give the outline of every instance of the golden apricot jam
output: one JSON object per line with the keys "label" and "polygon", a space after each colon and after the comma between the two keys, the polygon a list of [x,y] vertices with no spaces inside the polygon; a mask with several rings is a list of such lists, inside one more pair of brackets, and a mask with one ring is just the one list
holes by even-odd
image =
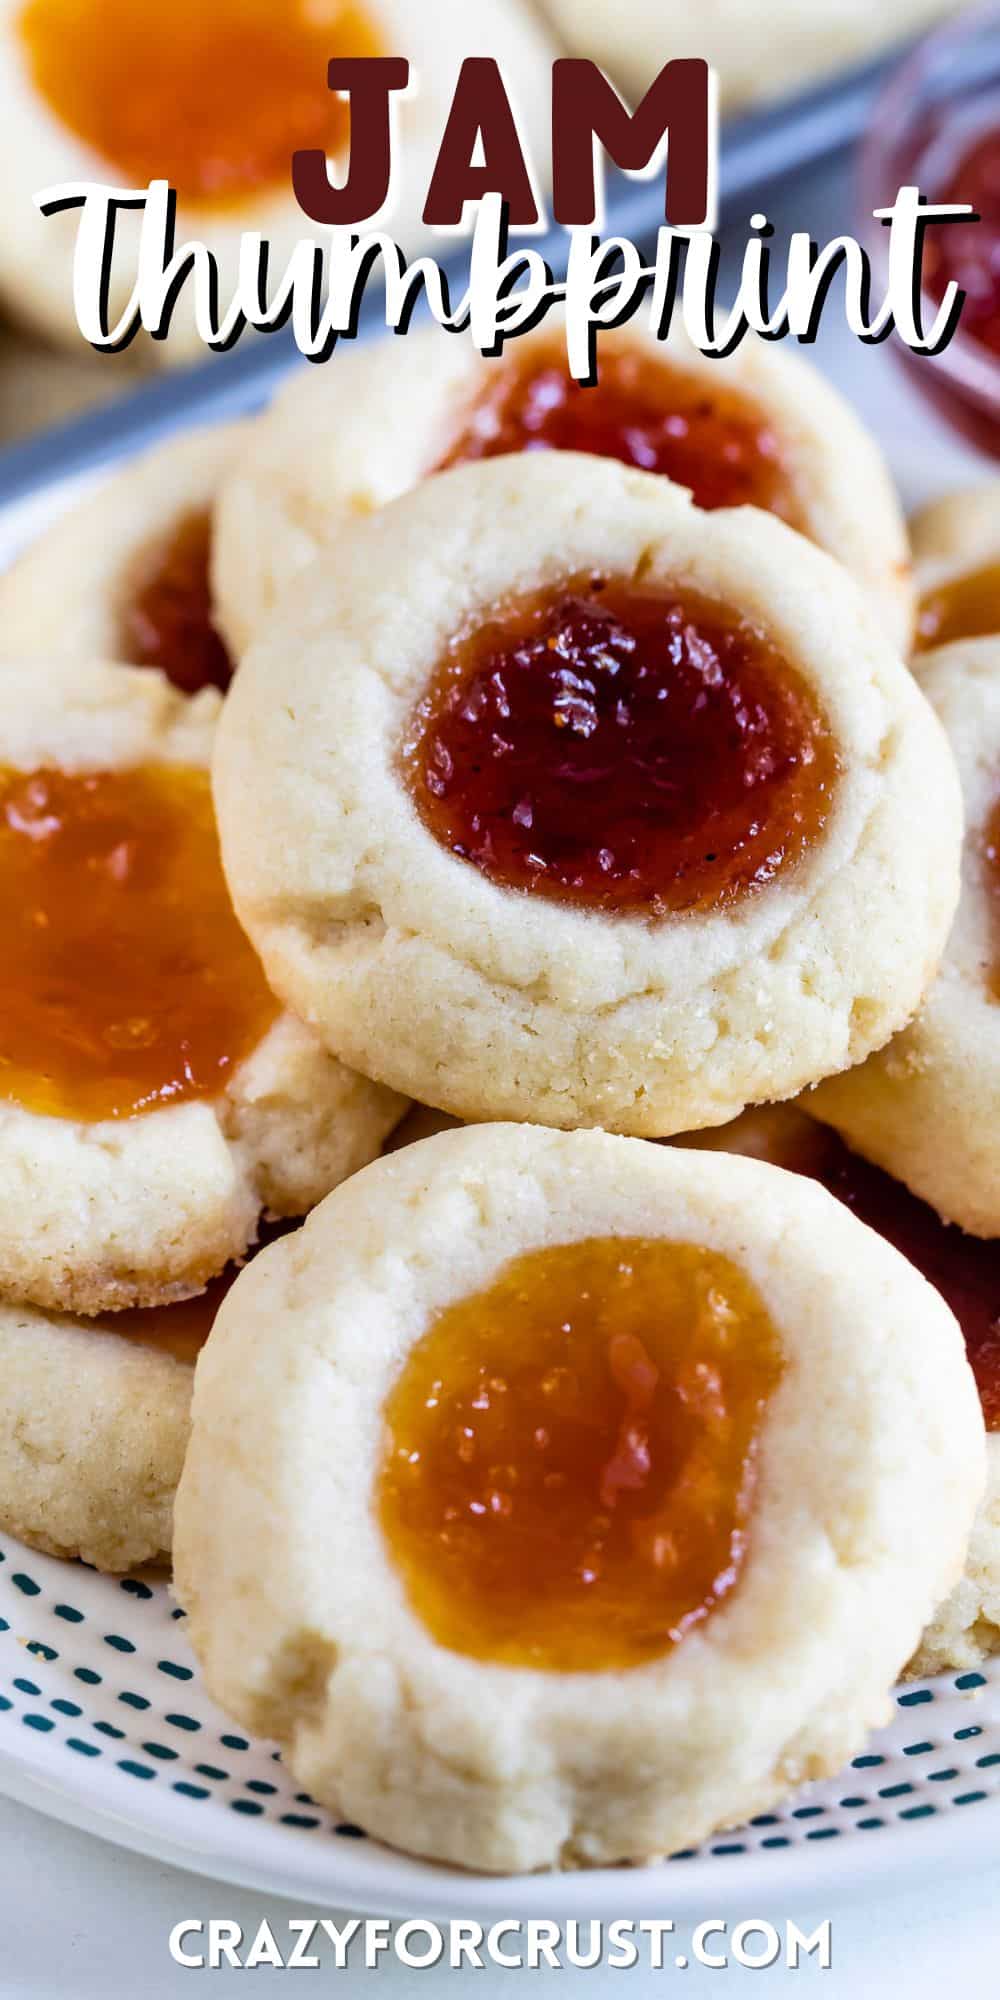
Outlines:
{"label": "golden apricot jam", "polygon": [[593,576],[509,606],[457,639],[411,720],[402,763],[416,808],[435,839],[500,885],[598,909],[638,909],[654,915],[718,908],[793,867],[822,832],[839,766],[828,724],[806,682],[769,640],[732,610],[687,591],[654,589]]}
{"label": "golden apricot jam", "polygon": [[140,554],[127,578],[120,618],[119,655],[134,665],[157,668],[181,691],[190,695],[209,685],[224,691],[232,678],[233,664],[213,620],[210,581],[211,522],[208,511],[196,510],[180,518],[169,536]]}
{"label": "golden apricot jam", "polygon": [[735,1589],[746,1556],[762,1417],[783,1366],[777,1332],[754,1286],[730,1258],[691,1244],[639,1238],[598,1238],[523,1254],[508,1264],[490,1287],[443,1311],[410,1353],[387,1399],[377,1498],[381,1528],[414,1609],[436,1640],[454,1651],[511,1665],[575,1672],[629,1667],[663,1655]]}
{"label": "golden apricot jam", "polygon": [[599,348],[597,383],[583,387],[570,375],[565,354],[554,343],[530,347],[490,372],[487,385],[471,407],[442,461],[442,466],[525,451],[572,450],[621,461],[627,465],[666,476],[690,489],[697,506],[707,509],[752,503],[798,526],[800,512],[787,459],[774,426],[746,395],[626,345]]}
{"label": "golden apricot jam", "polygon": [[[962,1328],[971,1367],[977,1383],[987,1428],[1000,1431],[1000,1240],[976,1238],[943,1221],[933,1209],[893,1177],[853,1152],[831,1128],[825,1127],[790,1108],[778,1106],[747,1114],[729,1128],[719,1128],[708,1142],[712,1148],[743,1152],[818,1180],[865,1223],[892,1244],[941,1293]],[[687,1135],[686,1143],[706,1144],[705,1135]]]}
{"label": "golden apricot jam", "polygon": [[261,1223],[257,1241],[249,1250],[242,1264],[231,1263],[196,1296],[169,1305],[109,1311],[88,1322],[88,1326],[113,1333],[139,1344],[170,1355],[192,1366],[211,1332],[218,1310],[240,1271],[266,1245],[301,1225],[297,1219]]}
{"label": "golden apricot jam", "polygon": [[0,1023],[0,1096],[40,1114],[91,1121],[136,1115],[187,1099],[216,1097],[267,1031],[278,1011],[256,956],[236,921],[223,876],[207,772],[168,765],[71,775],[59,770],[0,771],[0,926],[6,941],[8,967]]}
{"label": "golden apricot jam", "polygon": [[346,149],[349,135],[349,105],[326,88],[329,59],[382,53],[364,8],[349,0],[172,0],[168,7],[155,0],[26,0],[18,19],[20,40],[34,86],[56,119],[115,170],[115,179],[137,187],[165,177],[185,202],[218,208],[290,184],[291,155],[299,148],[320,148],[335,156]]}
{"label": "golden apricot jam", "polygon": [[993,563],[981,567],[930,590],[921,598],[917,621],[916,650],[920,651],[962,639],[968,639],[1000,633],[1000,563]]}

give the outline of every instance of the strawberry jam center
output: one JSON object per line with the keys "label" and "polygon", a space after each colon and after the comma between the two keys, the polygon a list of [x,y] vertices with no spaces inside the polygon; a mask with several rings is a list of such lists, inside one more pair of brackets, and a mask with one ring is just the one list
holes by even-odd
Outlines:
{"label": "strawberry jam center", "polygon": [[377,56],[380,45],[364,9],[347,0],[172,0],[168,8],[146,0],[26,0],[18,20],[20,39],[34,85],[56,118],[93,152],[116,168],[116,179],[141,187],[153,178],[166,178],[183,201],[220,208],[260,192],[288,188],[292,153],[299,148],[320,148],[335,156],[345,151],[349,135],[349,106],[327,89],[327,66],[332,56]]}
{"label": "strawberry jam center", "polygon": [[221,866],[207,772],[174,766],[71,775],[56,769],[0,772],[0,924],[8,941],[9,966],[0,1031],[0,1095],[40,1114],[91,1121],[131,1116],[187,1099],[218,1096],[269,1028],[277,1011],[260,966],[233,913]]}
{"label": "strawberry jam center", "polygon": [[381,1526],[414,1608],[439,1644],[478,1658],[564,1671],[627,1667],[663,1655],[734,1590],[746,1557],[760,1424],[782,1367],[778,1336],[758,1293],[738,1266],[717,1251],[652,1239],[600,1238],[528,1253],[510,1262],[490,1287],[444,1311],[410,1353],[385,1406],[386,1433],[377,1489]]}
{"label": "strawberry jam center", "polygon": [[457,640],[412,719],[402,759],[416,809],[439,843],[501,885],[599,909],[638,909],[655,915],[721,907],[794,866],[823,830],[838,769],[829,728],[810,687],[770,641],[733,611],[683,590],[654,590],[593,576],[509,607]]}
{"label": "strawberry jam center", "polygon": [[167,538],[141,554],[132,568],[120,617],[120,656],[134,665],[157,668],[181,691],[190,695],[209,685],[224,691],[232,678],[233,664],[213,621],[210,581],[211,522],[207,510],[184,515]]}
{"label": "strawberry jam center", "polygon": [[963,639],[992,635],[1000,632],[1000,562],[985,565],[928,591],[921,600],[917,620],[917,651]]}
{"label": "strawberry jam center", "polygon": [[628,345],[610,345],[599,351],[597,383],[584,387],[574,380],[556,344],[534,345],[490,372],[487,384],[468,412],[442,463],[447,465],[524,451],[571,450],[621,461],[627,465],[666,476],[690,490],[697,505],[707,509],[751,503],[797,525],[799,510],[786,455],[773,425],[747,396]]}

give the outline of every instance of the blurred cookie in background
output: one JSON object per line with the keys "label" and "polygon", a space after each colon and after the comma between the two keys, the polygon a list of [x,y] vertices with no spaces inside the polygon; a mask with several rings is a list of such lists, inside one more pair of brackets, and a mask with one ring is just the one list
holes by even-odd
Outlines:
{"label": "blurred cookie in background", "polygon": [[73,353],[56,349],[12,326],[0,326],[0,449],[124,394],[141,380],[141,364],[129,353],[97,357],[79,336]]}
{"label": "blurred cookie in background", "polygon": [[721,103],[729,111],[785,95],[852,65],[859,64],[959,9],[960,0],[885,0],[875,8],[863,0],[816,0],[805,8],[799,0],[770,0],[766,7],[753,0],[709,0],[695,9],[678,0],[630,0],[611,8],[601,0],[544,0],[551,24],[575,53],[598,62],[632,101],[642,97],[666,58],[703,57],[718,71]]}

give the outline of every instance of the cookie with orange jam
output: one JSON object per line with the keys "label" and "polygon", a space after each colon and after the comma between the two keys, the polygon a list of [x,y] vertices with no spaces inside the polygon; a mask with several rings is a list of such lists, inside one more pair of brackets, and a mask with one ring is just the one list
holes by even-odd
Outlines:
{"label": "cookie with orange jam", "polygon": [[54,521],[0,577],[0,621],[7,657],[104,659],[157,668],[185,695],[209,686],[225,691],[235,664],[219,630],[212,579],[214,506],[218,490],[251,426],[232,424],[188,433],[139,457]]}
{"label": "cookie with orange jam", "polygon": [[914,651],[914,670],[921,675],[927,651],[961,640],[1000,636],[1000,481],[951,493],[921,509],[909,522],[918,602]]}
{"label": "cookie with orange jam", "polygon": [[913,1014],[936,968],[957,898],[960,815],[957,783],[941,728],[842,569],[783,523],[756,508],[700,510],[671,482],[593,457],[530,453],[452,469],[348,528],[284,602],[244,661],[224,707],[214,769],[224,859],[237,909],[278,993],[348,1062],[459,1118],[522,1117],[564,1127],[591,1124],[651,1137],[723,1121],[750,1102],[785,1096],[876,1048]]}
{"label": "cookie with orange jam", "polygon": [[344,1068],[299,1019],[282,1009],[234,915],[220,861],[208,767],[220,696],[212,690],[184,698],[159,672],[65,661],[0,666],[0,917],[7,967],[0,1039],[0,1176],[6,1193],[0,1235],[0,1294],[80,1314],[167,1302],[192,1294],[254,1242],[261,1214],[301,1215],[343,1177],[372,1157],[402,1110],[398,1098]]}
{"label": "cookie with orange jam", "polygon": [[[176,244],[202,242],[218,261],[220,310],[228,311],[238,275],[241,234],[258,231],[270,244],[268,279],[273,292],[303,237],[329,245],[332,231],[308,220],[292,193],[291,158],[298,149],[324,151],[336,181],[347,174],[350,104],[327,86],[330,59],[406,57],[412,66],[411,88],[395,100],[393,181],[389,200],[364,229],[387,228],[410,252],[427,236],[420,216],[461,64],[469,56],[493,57],[500,63],[530,159],[548,159],[552,45],[523,0],[436,0],[433,8],[405,0],[194,0],[177,0],[167,9],[149,0],[0,0],[0,97],[4,105],[0,160],[11,214],[0,245],[0,285],[19,316],[58,340],[78,342],[70,280],[78,212],[42,218],[35,205],[37,190],[65,182],[95,182],[143,191],[151,180],[166,180],[176,193]],[[135,285],[141,213],[118,212],[109,284],[111,325],[125,310]],[[167,339],[147,342],[150,357],[167,364],[203,353],[186,283]]]}
{"label": "cookie with orange jam", "polygon": [[705,358],[677,325],[664,343],[638,325],[599,332],[596,386],[580,388],[568,371],[563,323],[549,316],[535,333],[511,340],[501,358],[483,359],[469,341],[432,327],[400,342],[337,352],[330,367],[295,376],[251,430],[222,486],[218,507],[216,573],[220,617],[233,649],[241,653],[288,580],[322,547],[334,549],[346,519],[385,504],[440,467],[505,454],[584,451],[669,478],[688,488],[701,508],[753,505],[775,513],[843,562],[869,597],[893,644],[905,653],[913,624],[909,554],[900,507],[878,446],[846,402],[808,362],[749,337],[729,358]]}
{"label": "cookie with orange jam", "polygon": [[446,1132],[382,1159],[324,1202],[294,1239],[265,1249],[224,1301],[196,1374],[192,1436],[175,1512],[175,1580],[210,1694],[248,1728],[279,1739],[297,1779],[315,1797],[389,1843],[468,1867],[513,1871],[648,1858],[691,1844],[840,1765],[888,1713],[888,1691],[934,1607],[959,1573],[983,1474],[982,1423],[958,1328],[943,1301],[910,1266],[817,1185],[758,1163],[609,1136],[500,1125]]}
{"label": "cookie with orange jam", "polygon": [[[898,1180],[851,1149],[837,1133],[791,1105],[759,1107],[711,1133],[683,1134],[676,1143],[742,1154],[814,1178],[850,1208],[859,1221],[878,1232],[938,1290],[958,1320],[977,1387],[986,1431],[987,1484],[971,1532],[964,1573],[930,1620],[907,1670],[912,1675],[975,1668],[1000,1648],[1000,1238],[976,1238],[943,1220]],[[400,1138],[405,1138],[409,1119],[401,1127]]]}
{"label": "cookie with orange jam", "polygon": [[[913,1023],[864,1063],[822,1083],[804,1099],[804,1109],[834,1126],[854,1149],[891,1173],[950,1222],[978,1237],[1000,1236],[1000,891],[1000,639],[962,639],[927,654],[921,664],[920,684],[947,732],[962,784],[966,827],[963,853],[961,897],[940,969]],[[924,804],[931,829],[937,826],[939,797],[929,790]]]}

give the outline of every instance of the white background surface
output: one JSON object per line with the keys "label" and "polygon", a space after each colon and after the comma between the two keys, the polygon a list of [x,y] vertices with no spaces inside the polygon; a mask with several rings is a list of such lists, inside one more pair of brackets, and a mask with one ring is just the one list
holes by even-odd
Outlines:
{"label": "white background surface", "polygon": [[[337,1916],[331,1910],[305,1911],[281,1899],[223,1886],[139,1858],[0,1798],[0,2000],[135,2000],[189,1993],[199,1977],[219,1983],[251,1976],[253,1994],[283,1975],[273,1971],[200,1973],[172,1965],[166,1944],[171,1927],[183,1916],[233,1918],[251,1938],[265,1915],[283,1941],[290,1916]],[[704,1917],[794,1919],[809,1931],[823,1918],[833,1919],[833,1966],[823,1973],[811,1962],[793,1974],[780,1967],[753,1973],[738,1968],[676,1970],[669,1956],[665,1969],[536,1971],[532,1992],[579,1996],[621,1992],[634,2000],[667,1990],[695,1995],[742,1979],[786,1985],[864,2000],[898,1993],[910,2000],[939,2000],[943,1991],[976,2000],[1000,1991],[1000,1884],[973,1864],[960,1874],[880,1893],[877,1903],[859,1898],[802,1909],[705,1909]],[[989,476],[993,468],[951,435],[917,398],[886,347],[862,348],[837,324],[835,286],[814,355],[883,439],[908,506],[945,488]],[[854,193],[848,172],[839,165],[761,201],[781,238],[788,228],[807,228],[819,242],[855,226]],[[377,1979],[374,1994],[428,2000],[472,1975],[435,1970],[417,1973],[386,1957],[375,1974],[352,1970],[336,1975],[330,1958],[304,1993],[337,1977],[341,1991]],[[491,1968],[478,1972],[472,1985],[481,2000],[512,1992],[515,1973]],[[737,225],[730,233],[739,248],[744,232]],[[621,1915],[629,1916],[625,1876]]]}

